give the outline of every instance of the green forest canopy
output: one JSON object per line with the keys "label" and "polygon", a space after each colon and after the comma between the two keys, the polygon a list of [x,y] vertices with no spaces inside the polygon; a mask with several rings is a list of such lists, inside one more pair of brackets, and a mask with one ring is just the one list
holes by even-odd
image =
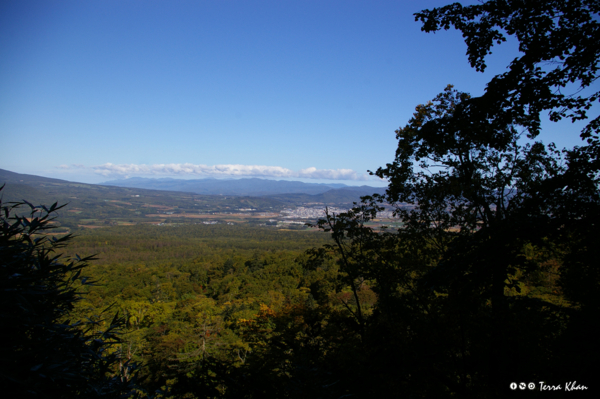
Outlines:
{"label": "green forest canopy", "polygon": [[[598,357],[599,272],[597,267],[600,212],[598,119],[591,119],[581,133],[581,146],[563,149],[541,142],[540,113],[549,112],[552,119],[585,119],[599,93],[567,95],[556,89],[574,84],[585,90],[597,79],[600,5],[595,1],[489,1],[471,6],[455,4],[415,14],[426,32],[455,28],[463,33],[472,67],[483,71],[489,50],[510,35],[518,39],[522,56],[510,62],[508,72],[494,77],[481,97],[473,97],[450,86],[430,102],[418,106],[407,124],[396,131],[398,146],[395,159],[373,173],[390,181],[386,194],[367,198],[350,212],[325,217],[318,225],[332,237],[323,244],[316,232],[294,232],[278,238],[267,230],[199,229],[193,226],[174,230],[134,228],[86,232],[68,249],[100,252],[103,260],[85,269],[103,284],[79,288],[85,295],[72,312],[72,317],[93,317],[113,302],[125,319],[123,340],[111,348],[120,358],[142,365],[138,387],[157,397],[307,398],[374,397],[504,397],[511,392],[511,382],[533,382],[539,395],[542,383],[564,389],[571,382],[590,393],[597,390],[594,372],[586,360]],[[403,228],[377,232],[366,226],[384,203],[396,205]],[[114,369],[128,382],[129,374]]]}

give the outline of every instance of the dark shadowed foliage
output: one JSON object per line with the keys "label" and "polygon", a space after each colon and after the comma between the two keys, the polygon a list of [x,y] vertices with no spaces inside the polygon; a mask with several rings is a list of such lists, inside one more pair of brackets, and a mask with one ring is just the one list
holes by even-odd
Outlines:
{"label": "dark shadowed foliage", "polygon": [[55,204],[50,207],[36,206],[26,202],[4,204],[0,202],[0,318],[1,322],[0,375],[3,391],[20,398],[66,398],[77,397],[94,398],[99,397],[116,398],[133,396],[134,388],[131,366],[121,363],[114,346],[119,342],[119,329],[122,321],[118,316],[110,317],[104,313],[93,320],[70,320],[70,314],[80,297],[79,293],[82,287],[93,283],[81,274],[92,257],[67,259],[56,253],[73,238],[68,234],[59,238],[52,236],[53,214],[62,207]]}

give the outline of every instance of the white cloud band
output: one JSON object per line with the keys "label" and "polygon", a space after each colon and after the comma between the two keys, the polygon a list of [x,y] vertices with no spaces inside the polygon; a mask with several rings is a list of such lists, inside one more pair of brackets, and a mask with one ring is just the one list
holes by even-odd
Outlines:
{"label": "white cloud band", "polygon": [[336,180],[367,180],[369,176],[365,174],[361,175],[350,169],[319,169],[311,167],[297,171],[277,166],[251,165],[215,165],[211,166],[199,164],[157,164],[149,165],[123,164],[117,165],[110,163],[91,167],[95,172],[103,176],[125,176],[123,177],[150,175],[175,176],[210,176],[223,177],[227,176],[244,177],[267,177],[321,179]]}

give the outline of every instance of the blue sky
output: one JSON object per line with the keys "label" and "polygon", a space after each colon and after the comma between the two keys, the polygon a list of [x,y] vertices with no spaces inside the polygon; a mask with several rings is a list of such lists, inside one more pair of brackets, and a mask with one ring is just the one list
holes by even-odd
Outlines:
{"label": "blue sky", "polygon": [[[510,60],[517,55],[514,41],[495,49],[485,74],[470,69],[465,55],[466,47],[459,33],[451,31],[434,34],[422,33],[412,14],[422,9],[445,5],[450,1],[228,1],[183,1],[119,0],[54,1],[0,0],[0,135],[2,150],[0,169],[93,183],[130,176],[194,178],[263,177],[319,182],[380,185],[385,183],[367,177],[365,173],[393,160],[396,143],[394,130],[406,124],[417,104],[426,102],[451,83],[462,91],[480,95],[491,76],[504,71]],[[546,137],[564,147],[578,143],[578,129],[567,122],[547,127]]]}

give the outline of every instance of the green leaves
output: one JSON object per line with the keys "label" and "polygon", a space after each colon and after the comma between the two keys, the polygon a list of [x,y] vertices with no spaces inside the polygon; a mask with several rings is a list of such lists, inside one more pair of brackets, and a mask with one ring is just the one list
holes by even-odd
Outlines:
{"label": "green leaves", "polygon": [[[116,316],[107,321],[103,330],[98,330],[99,323],[77,321],[71,324],[70,317],[75,305],[80,299],[79,287],[92,284],[80,274],[92,257],[65,259],[56,251],[69,243],[72,235],[66,235],[59,238],[47,236],[52,229],[53,213],[62,208],[55,203],[52,207],[34,206],[26,201],[4,205],[0,201],[1,215],[0,222],[0,319],[4,328],[0,332],[0,338],[3,344],[0,350],[0,379],[7,392],[19,392],[19,397],[121,397],[134,395],[132,378],[122,378],[117,365],[120,359],[111,349],[118,340],[119,331],[122,321]],[[29,206],[29,213],[24,215],[18,213],[23,205]],[[73,284],[79,280],[81,285]]]}
{"label": "green leaves", "polygon": [[[482,115],[488,110],[492,110],[491,117],[496,121],[511,121],[527,128],[532,138],[540,133],[539,113],[549,111],[551,120],[566,118],[574,120],[588,119],[586,111],[598,102],[599,91],[580,91],[590,86],[598,79],[600,48],[597,44],[600,37],[600,25],[598,18],[600,7],[596,0],[580,0],[564,1],[560,0],[528,1],[491,0],[483,3],[464,7],[456,4],[430,10],[424,10],[415,14],[415,20],[421,22],[423,31],[432,32],[453,27],[462,32],[468,48],[467,55],[472,67],[479,71],[486,70],[485,58],[490,54],[493,46],[506,41],[505,34],[517,38],[522,55],[510,62],[508,72],[498,75],[489,83],[483,96],[473,100],[473,107]],[[594,118],[581,132],[581,138],[589,138],[597,134],[599,118]],[[570,95],[563,94],[566,87],[573,88]]]}

